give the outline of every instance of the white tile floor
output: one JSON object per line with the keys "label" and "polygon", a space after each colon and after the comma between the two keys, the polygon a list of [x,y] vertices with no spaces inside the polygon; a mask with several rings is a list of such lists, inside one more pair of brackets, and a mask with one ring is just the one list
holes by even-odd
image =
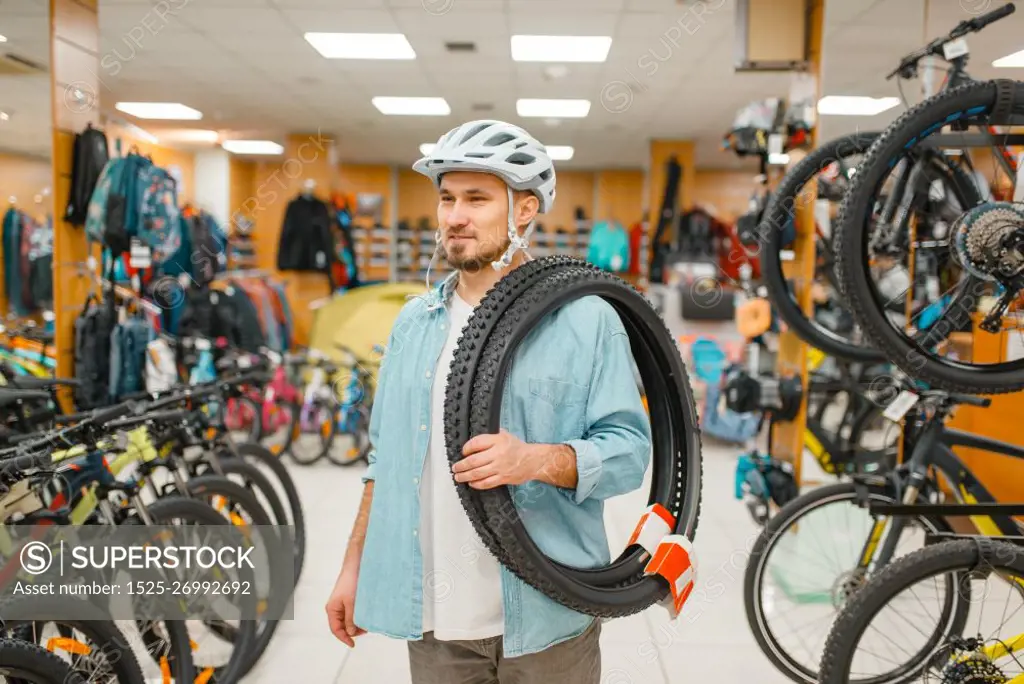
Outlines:
{"label": "white tile floor", "polygon": [[[659,684],[756,681],[760,684],[780,684],[789,681],[773,668],[757,647],[747,625],[742,598],[742,581],[748,551],[758,531],[742,504],[733,498],[735,460],[740,448],[705,443],[704,506],[695,544],[700,562],[699,584],[682,617],[672,623],[662,608],[653,608],[641,614],[605,623],[602,635],[603,669],[602,684]],[[310,467],[290,467],[303,499],[309,542],[305,569],[296,593],[294,619],[282,624],[264,658],[245,681],[249,684],[279,684],[286,681],[307,684],[358,684],[384,682],[398,684],[410,681],[405,643],[374,635],[361,636],[353,650],[335,640],[328,629],[323,607],[338,572],[361,492],[360,469],[342,469],[323,462]],[[608,503],[606,518],[613,550],[622,545],[644,506],[647,488]]]}

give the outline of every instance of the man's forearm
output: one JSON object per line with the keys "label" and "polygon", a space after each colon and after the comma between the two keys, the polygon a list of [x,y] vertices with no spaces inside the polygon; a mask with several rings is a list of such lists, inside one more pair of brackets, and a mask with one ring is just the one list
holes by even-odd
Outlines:
{"label": "man's forearm", "polygon": [[536,463],[536,480],[567,489],[575,489],[578,483],[577,460],[576,453],[572,447],[562,444],[529,444],[530,456]]}
{"label": "man's forearm", "polygon": [[360,561],[367,530],[373,494],[374,482],[371,480],[366,483],[357,515],[349,541],[344,560],[344,566],[358,565]]}

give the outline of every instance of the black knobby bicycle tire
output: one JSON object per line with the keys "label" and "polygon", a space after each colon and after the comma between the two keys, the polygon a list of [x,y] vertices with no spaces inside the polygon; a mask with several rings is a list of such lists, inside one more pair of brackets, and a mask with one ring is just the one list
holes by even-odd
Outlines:
{"label": "black knobby bicycle tire", "polygon": [[[609,301],[623,320],[649,399],[654,446],[654,474],[651,499],[665,505],[677,518],[676,533],[692,538],[699,518],[701,469],[699,436],[691,389],[675,342],[651,304],[631,286],[615,276],[586,265],[578,268],[559,269],[532,285],[509,293],[513,302],[504,315],[496,318],[486,297],[473,316],[497,321],[493,334],[480,344],[475,335],[463,335],[455,354],[446,402],[446,435],[450,461],[460,460],[462,446],[472,435],[497,432],[500,425],[500,400],[509,365],[518,347],[540,319],[572,300],[592,294]],[[492,553],[523,581],[557,601],[577,611],[601,617],[623,616],[637,612],[666,597],[668,586],[660,577],[644,575],[645,552],[634,545],[606,568],[583,569],[569,567],[551,560],[536,547],[518,516],[507,487],[479,492],[460,483],[456,487],[475,527]],[[471,388],[457,375],[463,367],[477,369]],[[469,412],[469,422],[457,419],[461,412]]]}
{"label": "black knobby bicycle tire", "polygon": [[247,442],[235,445],[235,451],[241,457],[254,464],[264,465],[272,471],[286,496],[291,514],[291,519],[298,560],[295,572],[295,579],[297,583],[304,565],[306,542],[306,527],[301,498],[294,480],[285,465],[267,448],[257,443]]}
{"label": "black knobby bicycle tire", "polygon": [[15,639],[0,638],[0,674],[6,678],[18,678],[31,684],[85,684],[85,678],[70,668],[67,663],[54,654],[39,646]]}
{"label": "black knobby bicycle tire", "polygon": [[[984,568],[1008,570],[1024,578],[1024,556],[1014,544],[993,539],[979,541],[970,539],[952,540],[932,545],[893,561],[871,579],[844,608],[830,630],[821,666],[821,684],[845,684],[849,681],[847,673],[860,637],[879,610],[885,606],[892,597],[918,580],[942,574],[965,573]],[[948,629],[947,633],[961,635],[964,625],[958,624]],[[969,595],[962,599],[969,606],[972,599]],[[965,589],[962,585],[955,593],[962,594]],[[906,681],[907,674],[902,674],[900,681]],[[969,583],[966,588],[969,594]]]}
{"label": "black knobby bicycle tire", "polygon": [[13,632],[16,637],[31,643],[36,643],[30,637],[35,624],[56,624],[78,630],[88,638],[91,643],[110,655],[109,664],[118,684],[147,684],[144,674],[128,639],[104,610],[87,601],[77,600],[73,610],[69,609],[69,597],[39,595],[5,600],[0,606],[0,615],[25,614],[26,608],[11,610],[21,603],[38,610],[37,615],[60,615],[72,612],[76,615],[89,615],[83,618],[51,620],[3,619],[5,631]]}
{"label": "black knobby bicycle tire", "polygon": [[831,356],[855,362],[874,363],[885,360],[885,354],[875,349],[854,343],[809,321],[793,297],[783,272],[781,257],[783,229],[787,222],[794,219],[788,209],[795,206],[799,191],[830,164],[847,156],[865,153],[880,133],[857,133],[832,140],[812,152],[787,172],[771,199],[757,230],[764,243],[760,261],[762,276],[771,301],[779,315],[799,337],[813,347]]}
{"label": "black knobby bicycle tire", "polygon": [[[803,493],[788,503],[769,519],[751,547],[744,574],[743,587],[744,606],[748,625],[760,649],[777,670],[799,684],[817,684],[819,672],[813,672],[791,657],[775,638],[765,620],[766,613],[762,607],[760,589],[767,560],[781,536],[798,525],[801,518],[826,506],[846,501],[856,503],[862,495],[854,481],[846,481],[816,488]],[[872,499],[894,503],[898,500],[895,489],[890,482],[884,485],[864,484],[864,494]],[[952,531],[945,519],[919,516],[924,519],[939,532]]]}
{"label": "black knobby bicycle tire", "polygon": [[[526,262],[501,279],[487,292],[478,309],[481,314],[474,313],[461,331],[457,349],[449,369],[437,369],[437,373],[448,372],[444,410],[444,421],[448,459],[461,458],[461,450],[468,436],[459,443],[453,452],[452,432],[468,427],[470,420],[470,406],[462,401],[464,392],[473,386],[478,356],[473,354],[474,349],[481,350],[484,342],[489,339],[504,312],[513,304],[517,295],[541,279],[557,271],[575,267],[595,267],[577,258],[558,255]],[[470,496],[465,488],[459,488],[460,499],[481,539],[499,561],[507,565],[513,562],[505,553],[501,545],[483,522],[485,514],[477,499]],[[464,349],[468,340],[475,346]]]}
{"label": "black knobby bicycle tire", "polygon": [[[840,207],[834,244],[837,262],[837,273],[853,314],[872,342],[906,373],[935,387],[951,391],[976,394],[1000,394],[1024,389],[1024,360],[1007,363],[1012,366],[1006,371],[933,359],[911,344],[901,332],[894,329],[875,299],[867,268],[866,217],[870,215],[876,187],[888,173],[890,161],[904,152],[907,145],[918,142],[921,132],[953,115],[976,108],[984,108],[990,112],[996,100],[997,87],[994,82],[977,82],[951,89],[929,99],[906,112],[872,145]],[[1014,114],[1024,114],[1024,83],[1016,83],[1013,94]]]}

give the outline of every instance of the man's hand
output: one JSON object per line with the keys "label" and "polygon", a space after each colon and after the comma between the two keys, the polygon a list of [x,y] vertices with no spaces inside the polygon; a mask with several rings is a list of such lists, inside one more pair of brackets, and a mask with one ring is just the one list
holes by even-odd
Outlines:
{"label": "man's hand", "polygon": [[477,489],[490,489],[504,485],[520,485],[533,480],[537,480],[565,488],[575,488],[577,480],[576,459],[573,449],[565,445],[528,444],[505,430],[498,433],[479,435],[466,442],[463,449],[464,458],[452,466],[455,480]]}
{"label": "man's hand", "polygon": [[355,648],[354,638],[365,633],[366,631],[357,627],[354,622],[354,605],[358,575],[358,567],[352,568],[344,567],[327,602],[326,608],[331,632],[341,641],[350,647]]}

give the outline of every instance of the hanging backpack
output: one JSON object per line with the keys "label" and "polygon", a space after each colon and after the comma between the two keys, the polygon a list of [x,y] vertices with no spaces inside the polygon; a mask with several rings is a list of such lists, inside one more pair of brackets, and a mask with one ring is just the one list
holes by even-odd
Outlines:
{"label": "hanging backpack", "polygon": [[138,393],[144,389],[144,370],[146,362],[146,350],[153,337],[153,330],[143,318],[131,317],[114,328],[111,341],[112,355],[110,366],[110,384],[111,399],[114,403],[127,395]]}
{"label": "hanging backpack", "polygon": [[83,132],[76,134],[74,142],[72,168],[68,199],[64,217],[64,222],[81,227],[86,223],[89,203],[101,175],[109,160],[108,141],[104,133],[100,130],[93,128],[90,122]]}
{"label": "hanging backpack", "polygon": [[87,300],[84,309],[75,321],[74,328],[74,376],[80,383],[75,389],[75,403],[78,410],[83,411],[107,405],[109,394],[109,385],[111,350],[111,336],[116,324],[115,312],[111,303],[95,304],[94,298],[90,296]]}

